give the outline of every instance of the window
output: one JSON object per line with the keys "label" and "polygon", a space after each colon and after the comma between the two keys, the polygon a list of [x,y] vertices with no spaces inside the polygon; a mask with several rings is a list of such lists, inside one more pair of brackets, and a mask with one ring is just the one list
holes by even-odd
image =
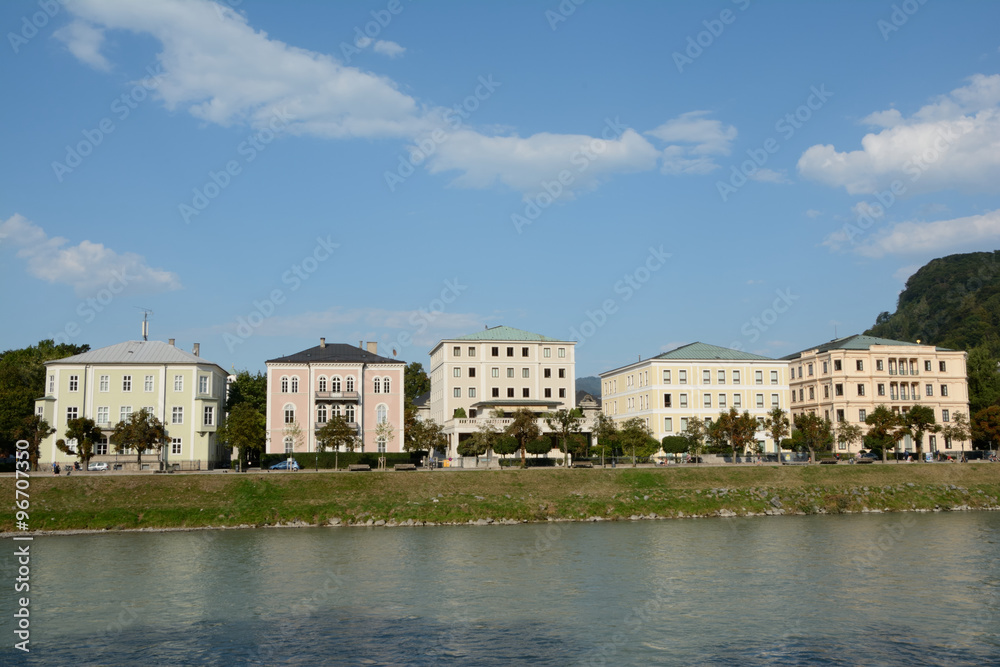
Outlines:
{"label": "window", "polygon": [[182,442],[181,438],[172,438],[171,443],[171,449],[170,451],[171,455],[182,455]]}
{"label": "window", "polygon": [[69,392],[77,392],[79,388],[79,376],[75,375],[69,375]]}
{"label": "window", "polygon": [[827,374],[828,372],[828,362],[824,361],[822,365],[823,370],[823,374]]}
{"label": "window", "polygon": [[803,377],[803,367],[800,365],[798,368],[798,377],[801,378]]}
{"label": "window", "polygon": [[842,364],[841,360],[834,360],[834,371],[841,371],[842,369]]}
{"label": "window", "polygon": [[124,375],[122,383],[122,392],[131,392],[132,383],[132,379],[131,375]]}
{"label": "window", "polygon": [[132,413],[132,406],[120,406],[120,421],[127,421]]}
{"label": "window", "polygon": [[672,423],[672,417],[664,417],[664,431],[669,432],[673,432]]}
{"label": "window", "polygon": [[755,384],[760,385],[764,384],[763,383],[763,373],[761,370],[757,370],[756,372],[755,370]]}
{"label": "window", "polygon": [[799,399],[800,401],[804,400],[803,397],[803,389],[800,388],[799,391]]}
{"label": "window", "polygon": [[507,388],[507,398],[514,398],[514,388]]}
{"label": "window", "polygon": [[561,387],[558,391],[559,397],[560,398],[566,398],[566,389]]}
{"label": "window", "polygon": [[835,395],[838,396],[843,396],[844,394],[843,389],[843,385],[841,384],[836,384],[835,387]]}
{"label": "window", "polygon": [[512,368],[507,368],[506,370],[506,374],[507,378],[513,378],[514,376],[514,369]]}
{"label": "window", "polygon": [[377,407],[376,414],[376,424],[382,424],[387,422],[387,407],[385,404],[381,404]]}
{"label": "window", "polygon": [[666,384],[671,384],[671,371],[669,370],[663,370],[663,383]]}
{"label": "window", "polygon": [[522,397],[525,398],[529,398],[530,395],[529,388],[523,388],[522,391]]}
{"label": "window", "polygon": [[678,375],[680,385],[681,384],[686,384],[687,382],[687,371],[685,370],[679,370]]}
{"label": "window", "polygon": [[493,398],[499,398],[499,388],[494,387],[491,391],[491,394]]}
{"label": "window", "polygon": [[174,375],[174,391],[178,392],[183,391],[183,375]]}
{"label": "window", "polygon": [[809,389],[809,399],[814,401],[815,397],[814,387],[810,386]]}
{"label": "window", "polygon": [[522,368],[522,378],[526,378],[525,379],[530,377],[529,368]]}
{"label": "window", "polygon": [[101,392],[109,392],[109,375],[100,375],[100,382],[99,387]]}
{"label": "window", "polygon": [[491,369],[491,375],[494,379],[499,377],[499,368],[495,367]]}
{"label": "window", "polygon": [[514,347],[507,347],[506,350],[506,356],[509,357],[514,357]]}
{"label": "window", "polygon": [[732,382],[735,386],[736,385],[740,384],[740,371],[736,370],[735,370],[733,371],[732,372]]}
{"label": "window", "polygon": [[564,368],[560,368],[559,370],[558,368],[558,377],[562,379],[566,378],[565,377],[565,370]]}
{"label": "window", "polygon": [[876,370],[879,371],[883,371],[884,367],[883,360],[879,359],[880,360],[876,360]]}
{"label": "window", "polygon": [[726,394],[719,394],[718,397],[718,407],[721,409],[725,409],[727,401],[726,400]]}
{"label": "window", "polygon": [[838,448],[841,450],[845,450],[846,448],[846,442],[842,440],[840,440],[838,444]]}
{"label": "window", "polygon": [[717,374],[717,384],[726,384],[726,374],[725,370],[719,370]]}
{"label": "window", "polygon": [[321,376],[318,380],[318,391],[323,392],[327,392],[327,379],[325,376]]}
{"label": "window", "polygon": [[742,398],[741,394],[733,394],[733,407],[738,408],[742,408]]}
{"label": "window", "polygon": [[171,418],[171,424],[183,424],[183,407],[177,406],[172,407]]}
{"label": "window", "polygon": [[461,353],[461,347],[459,346],[454,346],[453,349],[453,356],[456,357],[460,357]]}
{"label": "window", "polygon": [[291,378],[291,393],[298,393],[299,379],[296,375]]}
{"label": "window", "polygon": [[352,404],[348,404],[345,409],[345,420],[349,423],[355,423],[355,406]]}
{"label": "window", "polygon": [[78,411],[78,407],[68,407],[66,416],[67,422],[70,420],[77,419],[79,415]]}
{"label": "window", "polygon": [[545,388],[544,391],[544,397],[547,398],[551,398],[552,394],[551,392],[551,388]]}
{"label": "window", "polygon": [[292,453],[294,444],[294,440],[292,436],[286,436],[283,441],[284,447],[284,452],[287,454]]}
{"label": "window", "polygon": [[471,357],[475,357],[476,355],[476,348],[472,346],[469,346],[467,352],[467,356]]}
{"label": "window", "polygon": [[932,451],[936,450],[937,448],[936,436],[934,435],[930,435],[929,438],[929,445]]}
{"label": "window", "polygon": [[353,376],[346,377],[346,391],[351,392],[355,391],[355,380]]}
{"label": "window", "polygon": [[110,422],[109,413],[109,407],[98,407],[97,410],[97,420],[96,420],[98,424],[107,424]]}
{"label": "window", "polygon": [[764,408],[764,394],[755,394],[755,404],[757,408]]}
{"label": "window", "polygon": [[199,376],[199,394],[208,394],[209,391],[208,386],[208,380],[209,380],[208,376]]}
{"label": "window", "polygon": [[942,372],[946,372],[946,362],[944,361],[940,361],[939,364],[939,371]]}
{"label": "window", "polygon": [[681,432],[683,432],[687,431],[688,427],[688,418],[684,417],[685,418],[681,418],[680,422]]}
{"label": "window", "polygon": [[547,348],[543,348],[543,357],[546,358],[550,358],[551,356],[551,348],[545,347]]}
{"label": "window", "polygon": [[295,421],[295,409],[291,404],[287,404],[284,408],[284,424],[293,424]]}
{"label": "window", "polygon": [[476,388],[471,386],[468,390],[468,397],[471,398],[475,398],[476,396]]}
{"label": "window", "polygon": [[54,393],[55,383],[55,376],[54,374],[49,376],[49,390],[48,390],[50,394]]}
{"label": "window", "polygon": [[381,436],[376,439],[377,451],[380,453],[385,453],[387,450],[387,439],[383,436]]}
{"label": "window", "polygon": [[859,371],[863,371],[863,360],[858,359],[860,360],[856,360],[856,370]]}
{"label": "window", "polygon": [[[382,385],[381,378],[375,377],[373,383],[373,393],[377,394],[381,393]],[[455,367],[454,372],[455,377],[460,377],[460,369]]]}
{"label": "window", "polygon": [[543,370],[543,377],[546,378],[551,378],[551,370],[550,368],[546,368],[544,369]]}
{"label": "window", "polygon": [[713,407],[712,406],[712,399],[710,394],[706,393],[703,397],[703,403],[704,407],[709,408]]}
{"label": "window", "polygon": [[679,404],[681,408],[687,408],[688,406],[688,398],[687,394],[680,394],[679,397]]}
{"label": "window", "polygon": [[867,410],[865,409],[859,409],[858,416],[859,414],[859,422],[865,422],[867,415]]}
{"label": "window", "polygon": [[104,456],[108,454],[108,444],[107,439],[95,445],[95,454],[99,456]]}
{"label": "window", "polygon": [[844,410],[842,409],[837,409],[836,412],[836,421],[839,422],[844,422],[845,420],[844,414]]}
{"label": "window", "polygon": [[807,366],[807,375],[811,377],[814,373],[813,372],[813,365],[814,364],[810,363]]}
{"label": "window", "polygon": [[457,387],[453,388],[453,397],[456,398],[460,398],[461,396],[461,388]]}
{"label": "window", "polygon": [[710,370],[704,370],[703,373],[703,384],[710,384],[711,382],[711,374]]}
{"label": "window", "polygon": [[331,392],[341,392],[341,379],[338,375],[331,378]]}
{"label": "window", "polygon": [[668,393],[663,395],[663,408],[672,408],[672,395]]}
{"label": "window", "polygon": [[931,384],[926,384],[925,387],[925,395],[929,397],[933,396],[933,385]]}
{"label": "window", "polygon": [[[288,393],[289,385],[287,376],[282,376],[280,380],[281,393]],[[175,388],[176,386],[176,379],[175,381]]]}
{"label": "window", "polygon": [[865,396],[865,385],[863,384],[858,384],[857,387],[857,395],[860,396]]}
{"label": "window", "polygon": [[881,383],[877,385],[877,394],[880,396],[885,396],[885,385]]}
{"label": "window", "polygon": [[529,349],[528,347],[522,347],[521,351],[522,353],[522,357],[528,357],[530,356]]}
{"label": "window", "polygon": [[775,408],[779,407],[779,395],[776,393],[772,393],[771,396],[771,408]]}
{"label": "window", "polygon": [[943,384],[941,385],[940,386],[940,390],[941,396],[945,397],[948,396],[948,386]]}
{"label": "window", "polygon": [[495,346],[491,347],[491,354],[494,358],[499,356],[499,347]]}
{"label": "window", "polygon": [[[391,393],[390,384],[390,378],[386,377],[387,378],[383,378],[383,393],[387,393],[385,394]],[[472,376],[471,374],[470,377]]]}
{"label": "window", "polygon": [[942,413],[942,422],[949,422],[950,420],[950,414],[949,410],[943,408]]}
{"label": "window", "polygon": [[932,364],[930,360],[925,360],[924,365],[924,370],[928,372],[932,371]]}
{"label": "window", "polygon": [[558,357],[561,358],[565,358],[566,356],[566,349],[564,348],[558,348]]}
{"label": "window", "polygon": [[317,408],[317,423],[326,423],[328,420],[328,410],[326,405],[319,405]]}

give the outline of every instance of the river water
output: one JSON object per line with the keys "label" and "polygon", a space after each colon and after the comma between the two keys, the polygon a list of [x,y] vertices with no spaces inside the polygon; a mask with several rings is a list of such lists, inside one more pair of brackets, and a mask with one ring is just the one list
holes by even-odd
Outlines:
{"label": "river water", "polygon": [[[31,654],[13,650],[11,586],[4,585],[1,664],[76,665],[747,665],[1000,665],[1000,513],[978,512],[537,524],[477,527],[315,528],[112,534],[38,537],[32,544]],[[0,548],[13,551],[15,543],[3,539]]]}

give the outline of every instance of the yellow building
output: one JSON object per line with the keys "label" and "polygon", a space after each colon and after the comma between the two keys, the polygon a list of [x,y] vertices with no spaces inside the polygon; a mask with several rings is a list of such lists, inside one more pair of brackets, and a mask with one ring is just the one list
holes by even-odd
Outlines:
{"label": "yellow building", "polygon": [[720,412],[735,408],[741,412],[747,411],[757,419],[760,427],[755,437],[765,452],[775,453],[778,448],[762,427],[768,412],[777,407],[787,411],[789,391],[787,362],[758,355],[699,342],[695,342],[654,357],[601,373],[603,413],[620,423],[634,417],[642,418],[656,439],[683,433],[690,418],[697,417],[709,423],[717,418]]}
{"label": "yellow building", "polygon": [[[830,419],[835,429],[838,423],[854,423],[866,430],[865,419],[878,405],[884,405],[895,413],[903,414],[917,404],[933,409],[937,424],[949,424],[957,412],[969,417],[969,404],[966,371],[966,353],[934,346],[862,335],[853,335],[807,349],[783,358],[789,363],[792,415],[811,413]],[[948,442],[933,433],[925,436],[924,450],[930,452],[971,448],[969,441]],[[837,442],[835,451],[846,453],[860,451],[862,443]],[[907,435],[899,444],[902,451],[916,450],[912,439]]]}

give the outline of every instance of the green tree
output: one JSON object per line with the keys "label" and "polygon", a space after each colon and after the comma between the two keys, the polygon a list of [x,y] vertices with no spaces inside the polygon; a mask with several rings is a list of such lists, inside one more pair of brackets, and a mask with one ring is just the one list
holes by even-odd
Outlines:
{"label": "green tree", "polygon": [[881,403],[866,417],[865,422],[869,427],[865,438],[865,445],[871,450],[880,452],[885,462],[887,450],[897,445],[897,434],[900,424],[899,416]]}
{"label": "green tree", "polygon": [[65,435],[66,439],[76,440],[76,450],[71,450],[66,444],[59,448],[63,452],[77,456],[85,468],[93,454],[95,444],[101,440],[102,436],[101,430],[91,418],[77,418],[68,420]]}
{"label": "green tree", "polygon": [[707,437],[707,429],[703,420],[698,417],[693,417],[688,420],[687,427],[683,434],[689,443],[689,450],[694,458],[696,465],[700,460],[701,453]]}
{"label": "green tree", "polygon": [[845,421],[837,424],[836,431],[836,438],[838,443],[843,442],[849,451],[854,444],[861,442],[864,435],[863,429],[858,425]]}
{"label": "green tree", "polygon": [[[618,435],[618,439],[623,449],[632,452],[632,462],[634,468],[635,466],[637,457],[646,453],[650,447],[651,432],[647,426],[644,419],[637,417],[627,419],[623,422]],[[654,446],[658,445],[654,439]]]}
{"label": "green tree", "polygon": [[460,408],[455,409],[453,415],[453,419],[467,419],[467,414],[464,408],[458,407]]}
{"label": "green tree", "polygon": [[13,437],[14,441],[23,440],[28,442],[29,463],[31,470],[37,471],[40,452],[40,444],[46,438],[55,433],[55,429],[50,427],[46,420],[35,414],[31,414],[22,419],[19,428],[15,430]]}
{"label": "green tree", "polygon": [[803,444],[810,452],[810,460],[815,462],[815,451],[820,450],[828,450],[832,445],[833,438],[830,420],[811,413],[795,415],[794,422],[795,427],[800,433],[800,437]]}
{"label": "green tree", "polygon": [[775,407],[767,413],[764,424],[764,429],[770,436],[775,444],[779,464],[781,461],[781,441],[790,434],[790,422],[786,412],[779,407]]}
{"label": "green tree", "polygon": [[546,417],[546,423],[551,430],[556,433],[562,445],[563,457],[563,465],[566,466],[569,462],[568,452],[570,439],[572,435],[578,432],[583,419],[576,414],[575,410],[560,409]]}
{"label": "green tree", "polygon": [[936,424],[933,408],[917,404],[912,406],[909,411],[905,413],[904,419],[912,434],[917,450],[918,458],[922,460],[922,453],[923,437],[924,433],[932,432],[936,432],[940,429]]}
{"label": "green tree", "polygon": [[257,460],[263,452],[266,444],[266,418],[253,405],[251,401],[244,401],[235,404],[229,411],[228,417],[219,428],[217,436],[220,443],[224,446],[237,449],[241,468],[244,469],[248,463],[248,454],[255,453]]}
{"label": "green tree", "polygon": [[513,437],[517,440],[519,449],[521,453],[521,463],[522,467],[526,467],[526,443],[540,436],[540,430],[537,424],[537,418],[536,414],[526,408],[520,408],[512,415],[512,423],[508,425],[504,432],[507,435]]}
{"label": "green tree", "polygon": [[413,424],[408,427],[405,435],[404,446],[404,451],[426,451],[431,452],[437,449],[446,450],[448,443],[447,437],[443,432],[443,425],[439,425],[432,419],[414,420]]}
{"label": "green tree", "polygon": [[993,450],[1000,441],[1000,407],[995,405],[979,410],[973,417],[971,427],[972,431],[972,435],[977,444],[980,448]]}
{"label": "green tree", "polygon": [[418,362],[411,362],[404,368],[404,393],[406,400],[412,401],[421,395],[430,391],[430,381],[428,376],[424,370],[422,364]]}
{"label": "green tree", "polygon": [[[501,434],[494,446],[494,451],[501,456],[508,456],[516,452],[518,448],[518,443],[515,438]],[[531,442],[528,445],[528,450],[530,453],[530,448]]]}
{"label": "green tree", "polygon": [[968,419],[964,413],[957,412],[952,415],[952,420],[950,423],[943,425],[940,432],[946,441],[946,448],[951,449],[955,441],[960,442],[963,455],[964,457],[964,442],[970,438],[971,432],[971,427]]}
{"label": "green tree", "polygon": [[388,451],[388,447],[395,438],[393,425],[387,420],[376,424],[375,432],[376,443],[384,442],[385,447],[385,451]]}
{"label": "green tree", "polygon": [[492,453],[501,435],[497,427],[485,420],[479,427],[469,440],[472,444],[475,451],[472,455],[487,454],[488,459],[492,459]]}
{"label": "green tree", "polygon": [[126,420],[119,421],[116,425],[110,439],[118,452],[124,454],[130,448],[136,450],[138,467],[141,471],[141,459],[143,451],[150,450],[160,451],[166,439],[166,431],[164,425],[151,413],[145,408],[130,414]]}
{"label": "green tree", "polygon": [[664,436],[661,441],[661,445],[664,452],[668,454],[681,454],[687,452],[691,445],[690,441],[686,437],[678,435]]}
{"label": "green tree", "polygon": [[729,412],[720,412],[719,416],[714,425],[716,432],[716,439],[722,438],[729,446],[732,452],[733,462],[738,463],[738,455],[753,448],[756,443],[755,437],[758,427],[756,419],[746,410],[741,415],[736,408],[730,408]]}
{"label": "green tree", "polygon": [[602,412],[599,412],[595,418],[592,433],[596,440],[596,448],[600,453],[602,460],[602,466],[605,466],[605,457],[613,455],[617,444],[618,430],[616,422],[611,418]]}
{"label": "green tree", "polygon": [[998,359],[991,353],[986,345],[979,345],[968,351],[967,366],[967,376],[970,407],[973,414],[986,407],[1000,403],[1000,373],[998,373]]}
{"label": "green tree", "polygon": [[551,438],[546,434],[527,443],[526,448],[526,452],[535,456],[545,455],[549,453],[553,447],[552,446]]}
{"label": "green tree", "polygon": [[334,413],[325,424],[316,431],[317,448],[320,452],[331,448],[335,453],[335,469],[339,469],[339,453],[342,449],[348,452],[353,452],[358,445],[359,439],[355,428],[351,427],[341,415]]}
{"label": "green tree", "polygon": [[259,371],[252,375],[249,370],[244,370],[237,371],[234,381],[229,384],[226,405],[226,411],[230,413],[237,404],[248,403],[262,415],[266,415],[267,385],[267,375]]}

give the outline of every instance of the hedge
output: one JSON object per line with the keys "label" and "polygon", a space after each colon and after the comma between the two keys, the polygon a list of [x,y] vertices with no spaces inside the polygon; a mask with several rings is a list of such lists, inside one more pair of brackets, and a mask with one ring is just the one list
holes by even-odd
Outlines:
{"label": "hedge", "polygon": [[[344,469],[353,464],[369,464],[373,469],[377,468],[379,457],[386,457],[386,468],[391,468],[396,464],[418,464],[428,453],[424,451],[398,453],[356,452],[330,452],[308,453],[297,452],[291,455],[303,469],[334,469],[335,463],[339,469]],[[261,468],[267,468],[288,458],[288,454],[264,454],[261,458]]]}

